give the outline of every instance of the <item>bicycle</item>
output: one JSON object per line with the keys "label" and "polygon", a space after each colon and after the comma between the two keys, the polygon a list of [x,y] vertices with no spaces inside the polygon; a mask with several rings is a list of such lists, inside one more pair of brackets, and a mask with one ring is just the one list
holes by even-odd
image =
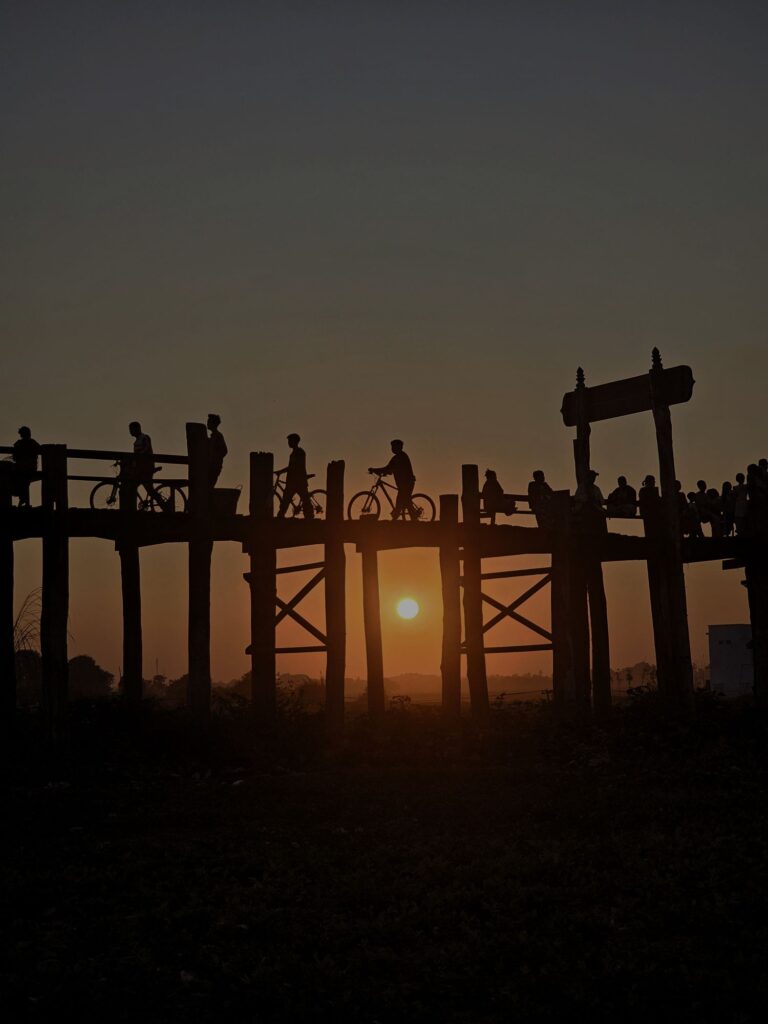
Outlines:
{"label": "bicycle", "polygon": [[[381,474],[377,474],[376,480],[368,490],[359,492],[350,499],[347,509],[347,515],[348,519],[372,518],[378,520],[381,512],[381,502],[377,494],[382,493],[389,503],[391,510],[395,509],[395,502],[389,492],[397,492],[397,487],[386,482]],[[432,522],[436,517],[436,507],[431,497],[422,493],[414,493],[411,497],[409,515],[413,521]]]}
{"label": "bicycle", "polygon": [[[322,519],[325,513],[327,493],[322,489],[316,489],[308,492],[315,518]],[[285,472],[275,472],[275,482],[273,490],[274,495],[280,502],[285,492]],[[303,513],[302,502],[299,496],[294,493],[286,511],[288,517],[296,517]],[[316,474],[308,474],[307,479],[313,479]]]}
{"label": "bicycle", "polygon": [[[143,482],[139,485],[145,490],[145,497],[140,497],[137,490],[137,511],[161,512],[187,511],[187,495],[179,484],[167,482],[157,483],[153,482],[149,487]],[[95,509],[112,509],[119,504],[119,491],[125,480],[124,474],[126,467],[125,462],[119,461],[112,465],[119,470],[113,481],[105,480],[95,485],[90,494],[90,508]],[[159,472],[159,466],[153,472]]]}

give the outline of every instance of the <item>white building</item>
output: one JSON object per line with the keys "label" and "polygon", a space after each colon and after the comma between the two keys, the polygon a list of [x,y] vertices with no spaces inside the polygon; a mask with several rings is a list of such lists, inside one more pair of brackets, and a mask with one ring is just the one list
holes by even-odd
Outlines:
{"label": "white building", "polygon": [[751,643],[752,639],[751,625],[747,624],[731,624],[727,625],[710,625],[708,630],[710,665],[710,689],[729,697],[752,694],[754,674]]}

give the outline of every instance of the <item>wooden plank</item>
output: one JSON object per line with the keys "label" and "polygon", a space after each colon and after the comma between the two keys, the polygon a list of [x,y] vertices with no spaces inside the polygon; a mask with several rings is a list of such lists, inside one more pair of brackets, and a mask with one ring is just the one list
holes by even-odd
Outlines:
{"label": "wooden plank", "polygon": [[338,736],[343,728],[344,716],[346,654],[346,559],[343,536],[344,510],[344,481],[345,463],[340,460],[330,462],[327,468],[326,484],[325,571],[325,611],[327,642],[326,681],[326,722],[329,733],[334,737]]}
{"label": "wooden plank", "polygon": [[[608,383],[594,387],[585,388],[585,412],[589,423],[652,410],[651,386],[648,373],[638,376]],[[689,401],[692,396],[694,381],[691,368],[687,366],[676,366],[663,371],[657,390],[658,400],[669,406]],[[576,426],[578,419],[578,398],[575,391],[564,394],[561,412],[565,426]]]}
{"label": "wooden plank", "polygon": [[362,553],[363,595],[363,612],[366,648],[368,699],[368,712],[373,719],[381,719],[385,710],[385,699],[380,611],[380,603],[378,569],[378,556],[375,548],[365,548]]}
{"label": "wooden plank", "polygon": [[272,453],[256,452],[250,454],[250,496],[249,505],[254,531],[249,540],[251,604],[251,655],[252,697],[257,717],[263,723],[273,718],[276,708],[276,662],[275,641],[276,573],[276,548],[270,529],[273,517],[273,482],[274,460]]}
{"label": "wooden plank", "polygon": [[319,562],[314,562],[288,566],[278,567],[276,570],[276,575],[287,574],[295,572],[308,571],[316,569],[324,569],[326,564],[325,562],[321,561]]}
{"label": "wooden plank", "polygon": [[43,536],[42,596],[41,619],[42,700],[50,739],[55,748],[62,747],[66,738],[66,717],[68,694],[68,636],[67,632],[69,608],[69,553],[67,529],[67,451],[64,445],[43,445],[41,449],[42,479],[42,497],[45,514],[45,526]]}
{"label": "wooden plank", "polygon": [[[547,585],[551,583],[551,575],[547,575],[540,580],[515,599],[512,603],[506,605],[484,593],[481,598],[487,603],[499,610],[499,614],[484,624],[482,632],[487,632],[506,617],[511,617],[525,625],[529,625],[529,620],[514,614],[517,608],[523,604]],[[541,627],[537,627],[537,631],[551,639],[550,634]]]}
{"label": "wooden plank", "polygon": [[[78,459],[96,461],[105,461],[116,462],[133,458],[133,452],[77,449],[67,449],[68,459]],[[189,460],[187,455],[178,455],[154,453],[153,457],[156,464],[172,464],[187,465]]]}
{"label": "wooden plank", "polygon": [[611,708],[611,681],[609,631],[607,612],[607,605],[601,562],[592,555],[588,564],[588,601],[590,621],[592,657],[592,702],[595,713],[599,716],[605,716]]}
{"label": "wooden plank", "polygon": [[530,644],[528,645],[517,645],[501,646],[485,647],[485,654],[513,653],[525,653],[543,651],[549,651],[553,650],[553,644]]}
{"label": "wooden plank", "polygon": [[328,649],[326,645],[317,645],[313,646],[275,647],[275,653],[278,654],[315,653],[325,653]]}
{"label": "wooden plank", "polygon": [[442,708],[444,715],[451,720],[459,719],[461,712],[461,612],[460,563],[458,551],[458,495],[441,495],[439,499],[440,521],[448,527],[453,527],[455,532],[454,540],[446,539],[441,545],[439,551],[443,612],[441,660]]}
{"label": "wooden plank", "polygon": [[489,702],[483,634],[483,621],[481,579],[482,572],[479,539],[480,503],[478,467],[474,465],[462,465],[462,508],[464,527],[463,559],[464,563],[464,585],[463,596],[467,669],[472,715],[478,725],[483,728],[487,723],[489,712]]}
{"label": "wooden plank", "polygon": [[554,525],[553,535],[555,539],[553,547],[551,573],[551,617],[553,660],[553,700],[559,709],[565,710],[575,702],[576,688],[570,618],[570,602],[571,598],[569,546],[570,542],[570,493],[562,490],[554,493],[551,503],[551,512]]}
{"label": "wooden plank", "polygon": [[287,602],[279,598],[276,598],[276,604],[283,610],[276,616],[275,623],[276,627],[286,616],[291,615],[296,606],[324,579],[325,573],[325,566],[323,563],[323,568],[310,580]]}
{"label": "wooden plank", "polygon": [[194,720],[202,727],[207,727],[210,715],[211,678],[210,665],[210,584],[212,549],[213,545],[210,535],[211,493],[208,476],[208,440],[206,426],[200,423],[187,423],[186,428],[189,468],[189,486],[188,509],[192,522],[192,537],[189,542],[188,555],[189,584],[188,589],[188,678],[187,703]]}
{"label": "wooden plank", "polygon": [[325,634],[287,603],[277,596],[276,601],[277,606],[281,608],[281,612],[276,618],[275,622],[281,621],[284,617],[288,616],[303,627],[304,629],[324,644],[327,644],[327,638]]}
{"label": "wooden plank", "polygon": [[511,570],[485,573],[481,573],[481,580],[488,580],[514,578],[531,576],[536,575],[548,575],[552,569],[549,565],[542,567]]}

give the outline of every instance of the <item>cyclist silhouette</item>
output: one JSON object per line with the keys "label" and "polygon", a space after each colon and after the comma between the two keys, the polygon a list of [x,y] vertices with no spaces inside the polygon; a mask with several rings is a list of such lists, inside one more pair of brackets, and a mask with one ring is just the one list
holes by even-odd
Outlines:
{"label": "cyclist silhouette", "polygon": [[306,452],[298,445],[301,439],[298,434],[292,433],[287,436],[288,445],[291,450],[288,466],[276,472],[279,474],[286,473],[285,489],[280,502],[278,513],[279,518],[284,517],[293,497],[298,496],[301,502],[305,519],[314,519],[314,511],[308,490],[308,475],[306,469]]}
{"label": "cyclist silhouette", "polygon": [[410,458],[404,451],[404,442],[399,439],[393,439],[391,443],[392,457],[386,466],[378,468],[369,467],[368,472],[384,476],[393,475],[397,489],[397,498],[391,514],[391,519],[405,518],[406,511],[414,518],[412,501],[415,479]]}

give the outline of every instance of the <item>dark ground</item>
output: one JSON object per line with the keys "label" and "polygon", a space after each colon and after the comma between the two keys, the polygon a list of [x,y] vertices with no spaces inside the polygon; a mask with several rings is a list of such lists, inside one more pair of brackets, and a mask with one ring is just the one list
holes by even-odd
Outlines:
{"label": "dark ground", "polygon": [[273,739],[255,744],[246,712],[226,710],[215,723],[212,753],[202,758],[186,740],[184,716],[147,708],[137,727],[116,704],[74,706],[69,764],[56,775],[37,755],[35,718],[22,719],[22,755],[6,777],[1,895],[3,1005],[13,1021],[75,1018],[110,1021],[442,1021],[447,1022],[546,1021],[564,1018],[741,1022],[765,1019],[768,882],[763,774],[767,728],[754,709],[702,701],[694,728],[664,727],[650,697],[618,714],[607,730],[558,726],[545,706],[495,712],[493,736],[482,748],[467,728],[459,737],[442,731],[437,713],[412,709],[391,713],[383,736],[373,737],[364,721],[354,723],[342,749],[322,754],[318,719],[286,713]]}

